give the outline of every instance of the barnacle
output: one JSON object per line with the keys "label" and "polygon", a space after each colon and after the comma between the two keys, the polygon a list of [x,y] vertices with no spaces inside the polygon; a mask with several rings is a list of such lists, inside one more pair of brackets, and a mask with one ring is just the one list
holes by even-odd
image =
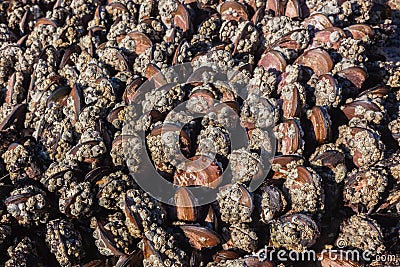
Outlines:
{"label": "barnacle", "polygon": [[337,242],[344,242],[347,246],[363,250],[368,250],[374,255],[381,253],[386,249],[382,241],[382,231],[379,225],[373,219],[369,218],[364,214],[357,214],[359,215],[354,215],[344,222],[341,226],[341,231],[338,238]]}
{"label": "barnacle", "polygon": [[46,199],[46,195],[44,191],[36,187],[30,185],[22,188],[13,190],[10,196],[5,201],[6,206],[9,213],[17,220],[20,225],[25,226],[44,224],[47,222],[49,216],[48,203]]}
{"label": "barnacle", "polygon": [[76,231],[72,223],[66,220],[58,219],[50,221],[47,225],[46,238],[46,242],[49,247],[51,252],[54,253],[57,259],[61,266],[70,266],[74,264],[80,260],[82,245],[82,241],[80,233]]}
{"label": "barnacle", "polygon": [[38,256],[35,245],[29,237],[24,237],[23,239],[18,242],[14,245],[9,247],[7,250],[7,254],[8,254],[10,259],[9,259],[5,262],[5,266],[9,267],[16,266],[28,266],[36,264],[37,260],[38,260]]}
{"label": "barnacle", "polygon": [[134,180],[132,176],[125,174],[120,171],[109,174],[103,177],[98,181],[99,187],[97,196],[99,203],[99,205],[104,207],[108,209],[117,209],[120,199],[124,196],[125,192],[134,186]]}
{"label": "barnacle", "polygon": [[[246,190],[238,184],[233,184],[233,185],[222,188],[217,195],[217,199],[222,213],[220,218],[224,221],[232,224],[239,223],[251,222],[251,215],[253,211],[252,200],[247,194]],[[242,198],[245,201],[241,201]]]}
{"label": "barnacle", "polygon": [[92,187],[89,182],[82,182],[78,183],[73,181],[68,187],[64,187],[60,190],[61,194],[59,201],[59,210],[68,216],[73,217],[79,217],[88,215],[90,213],[93,202],[93,196]]}
{"label": "barnacle", "polygon": [[292,214],[290,215],[286,215],[279,218],[272,222],[270,231],[271,235],[271,239],[273,246],[278,248],[282,247],[291,250],[299,251],[300,252],[307,248],[312,246],[316,241],[320,233],[316,224],[311,218],[305,215],[301,214]]}

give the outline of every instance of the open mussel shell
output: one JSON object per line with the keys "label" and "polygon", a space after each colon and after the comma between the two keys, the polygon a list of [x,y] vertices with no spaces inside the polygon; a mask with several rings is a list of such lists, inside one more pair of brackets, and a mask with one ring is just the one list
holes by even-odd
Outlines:
{"label": "open mussel shell", "polygon": [[364,40],[368,37],[370,40],[374,37],[375,33],[373,29],[368,25],[364,24],[353,24],[355,25],[351,25],[345,28],[346,31],[349,31],[352,37],[357,40]]}
{"label": "open mussel shell", "polygon": [[184,34],[190,34],[191,30],[192,30],[191,19],[190,21],[191,17],[190,14],[187,8],[184,4],[179,4],[174,16],[174,25],[182,30]]}
{"label": "open mussel shell", "polygon": [[257,257],[251,256],[249,257],[245,257],[244,259],[244,263],[249,267],[274,267],[275,265],[275,263],[269,260],[262,260]]}
{"label": "open mussel shell", "polygon": [[257,8],[256,7],[255,12],[251,20],[253,24],[257,25],[262,19],[265,15],[265,11],[266,11],[264,7],[259,7],[261,8]]}
{"label": "open mussel shell", "polygon": [[59,87],[53,91],[51,93],[47,99],[47,106],[49,106],[54,103],[59,103],[63,106],[67,105],[66,104],[67,99],[69,96],[71,92],[71,88],[70,88],[66,86],[61,86]]}
{"label": "open mussel shell", "polygon": [[25,45],[27,40],[29,36],[29,34],[26,34],[24,35],[18,39],[17,44],[18,45],[22,46]]}
{"label": "open mussel shell", "polygon": [[163,261],[163,260],[160,254],[157,249],[155,249],[154,245],[151,241],[146,238],[143,238],[142,240],[143,246],[142,250],[144,259],[145,259],[150,263],[148,264],[153,264],[153,266],[157,266],[156,263],[162,263]]}
{"label": "open mussel shell", "polygon": [[302,137],[303,133],[299,122],[295,119],[289,119],[280,124],[276,127],[277,131],[280,135],[277,140],[277,151],[284,155],[300,153],[303,148],[303,141]]}
{"label": "open mussel shell", "polygon": [[174,198],[174,207],[176,219],[180,221],[193,222],[200,220],[201,212],[203,209],[198,205],[198,201],[195,197],[192,192],[184,187],[179,187],[175,193]]}
{"label": "open mussel shell", "polygon": [[377,86],[370,88],[363,91],[357,96],[357,98],[361,98],[366,97],[371,99],[378,98],[386,98],[389,93],[391,92],[391,88],[388,86]]}
{"label": "open mussel shell", "polygon": [[342,29],[335,27],[331,27],[322,30],[315,33],[313,40],[312,46],[317,47],[322,47],[328,45],[329,48],[338,49],[343,38],[346,38],[346,34]]}
{"label": "open mussel shell", "polygon": [[301,5],[301,1],[299,0],[288,0],[286,3],[285,9],[285,13],[284,15],[291,18],[301,18],[303,14],[303,11]]}
{"label": "open mussel shell", "polygon": [[297,118],[301,116],[302,106],[301,96],[300,95],[299,89],[296,85],[288,90],[282,90],[280,99],[282,100],[282,114],[284,118],[289,119],[297,117]]}
{"label": "open mussel shell", "polygon": [[214,261],[217,262],[225,261],[227,260],[231,260],[239,258],[241,254],[240,253],[233,250],[222,250],[218,251],[212,256]]}
{"label": "open mussel shell", "polygon": [[295,167],[304,164],[304,160],[303,156],[299,155],[291,154],[287,154],[289,155],[277,155],[270,159],[270,162],[272,166],[273,175],[273,179],[276,179],[285,178],[287,174],[287,169]]}
{"label": "open mussel shell", "polygon": [[329,72],[333,69],[334,64],[332,59],[329,54],[325,51],[319,48],[314,48],[316,49],[307,50],[296,59],[295,63],[308,67],[313,70],[313,72],[319,76],[325,74]]}
{"label": "open mussel shell", "polygon": [[374,103],[368,100],[355,100],[341,107],[342,110],[348,119],[357,118],[364,118],[365,113],[369,111],[376,112],[381,112],[380,108]]}
{"label": "open mussel shell", "polygon": [[239,188],[241,192],[241,199],[240,197],[239,201],[242,205],[247,206],[252,212],[254,209],[254,203],[253,198],[251,194],[244,186],[240,185]]}
{"label": "open mussel shell", "polygon": [[16,128],[20,130],[24,127],[24,126],[25,117],[27,109],[27,105],[25,104],[17,104],[13,109],[1,123],[0,126],[0,131],[4,131],[5,130],[14,124],[15,124]]}
{"label": "open mussel shell", "polygon": [[141,32],[135,31],[128,33],[128,36],[135,41],[135,53],[139,55],[143,53],[149,48],[153,46],[153,43],[149,37],[145,34]]}
{"label": "open mussel shell", "polygon": [[216,188],[222,181],[222,170],[220,166],[216,162],[210,158],[202,155],[203,156],[194,156],[189,159],[189,161],[185,162],[183,167],[175,172],[174,177],[174,184],[181,186],[202,186],[212,188]]}
{"label": "open mussel shell", "polygon": [[333,27],[333,25],[329,18],[325,15],[321,13],[315,13],[307,17],[303,22],[303,26],[307,28],[308,27],[312,27],[316,30],[322,30],[328,28]]}
{"label": "open mussel shell", "polygon": [[34,20],[34,16],[32,12],[30,10],[26,10],[20,21],[19,25],[20,35],[23,35],[28,33],[29,29],[29,22],[33,21]]}
{"label": "open mussel shell", "polygon": [[72,88],[69,95],[72,99],[74,104],[74,112],[75,118],[74,116],[75,121],[78,121],[79,117],[80,114],[84,106],[84,101],[83,94],[82,90],[79,85],[75,83]]}
{"label": "open mussel shell", "polygon": [[396,216],[400,216],[400,190],[395,190],[391,192],[390,191],[389,195],[383,203],[378,207],[377,212],[378,214],[382,214],[384,213],[388,214],[392,214]]}
{"label": "open mussel shell", "polygon": [[272,50],[265,53],[261,56],[261,58],[258,63],[258,66],[262,66],[267,70],[275,72],[279,74],[283,73],[285,71],[287,64],[286,60],[283,55],[279,52],[274,50]]}
{"label": "open mussel shell", "polygon": [[241,3],[236,1],[230,0],[228,1],[224,1],[219,7],[219,12],[223,20],[235,20],[239,22],[244,21],[248,21],[249,17],[248,12],[245,6]]}
{"label": "open mussel shell", "polygon": [[128,105],[132,104],[136,102],[136,98],[139,93],[139,89],[147,80],[147,78],[145,77],[138,77],[129,84],[126,87],[122,97],[125,103]]}
{"label": "open mussel shell", "polygon": [[167,83],[166,79],[159,68],[155,65],[151,63],[149,63],[146,68],[145,73],[145,77],[150,81],[154,82],[155,86],[155,88],[159,88],[163,86],[167,85]]}
{"label": "open mussel shell", "polygon": [[[319,173],[324,177],[334,178],[335,182],[339,183],[346,177],[347,169],[345,163],[345,156],[343,152],[337,149],[328,147],[325,148],[323,144],[323,146],[318,147],[315,153],[311,155],[310,159],[310,163],[315,170],[320,170]],[[334,177],[331,176],[334,175]]]}
{"label": "open mussel shell", "polygon": [[344,69],[337,73],[338,76],[343,78],[345,79],[351,83],[351,85],[355,87],[356,93],[358,93],[362,87],[368,76],[366,71],[359,67],[350,67],[345,69]]}
{"label": "open mussel shell", "polygon": [[308,183],[313,184],[314,182],[314,180],[312,174],[309,169],[306,168],[308,167],[301,166],[297,166],[296,168],[298,173],[298,177],[295,179],[300,183]]}
{"label": "open mussel shell", "polygon": [[332,125],[330,116],[327,109],[324,107],[320,107],[314,106],[308,113],[308,118],[311,122],[313,129],[312,133],[312,137],[316,142],[318,144],[322,144],[331,140],[332,136]]}
{"label": "open mussel shell", "polygon": [[186,236],[189,240],[189,242],[193,248],[198,250],[207,249],[213,248],[217,246],[221,243],[221,240],[217,233],[207,228],[201,226],[191,225],[181,225],[180,227]]}
{"label": "open mussel shell", "polygon": [[275,16],[279,16],[284,15],[284,11],[285,7],[282,1],[276,0],[267,0],[266,3],[265,9],[268,10],[270,10],[274,12]]}
{"label": "open mussel shell", "polygon": [[36,28],[37,27],[41,25],[49,25],[55,27],[53,28],[57,28],[58,27],[56,21],[53,20],[48,18],[41,18],[37,19],[34,27]]}

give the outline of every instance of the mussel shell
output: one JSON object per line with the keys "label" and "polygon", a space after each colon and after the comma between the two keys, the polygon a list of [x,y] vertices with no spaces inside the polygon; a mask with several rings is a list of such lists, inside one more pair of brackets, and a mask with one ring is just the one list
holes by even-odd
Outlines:
{"label": "mussel shell", "polygon": [[[301,149],[302,145],[302,140],[300,124],[296,120],[292,119],[289,119],[282,123],[283,131],[284,135],[283,138],[277,140],[277,142],[278,146],[277,151],[282,153],[283,155],[294,154],[298,153],[298,150]],[[289,136],[288,133],[291,132],[290,134],[294,136]],[[292,129],[293,131],[289,131],[289,129]]]}
{"label": "mussel shell", "polygon": [[347,104],[342,107],[342,110],[348,119],[351,119],[356,117],[359,118],[363,118],[365,114],[364,113],[360,114],[359,115],[356,111],[357,107],[361,107],[366,111],[380,112],[381,111],[379,107],[374,103],[368,100],[356,100],[352,102]]}
{"label": "mussel shell", "polygon": [[184,170],[177,170],[174,175],[174,184],[181,186],[202,186],[212,188],[216,188],[222,181],[222,171],[218,164],[209,158],[205,156],[193,156],[189,161],[184,163],[185,167]]}
{"label": "mussel shell", "polygon": [[217,233],[208,229],[204,227],[192,225],[183,225],[179,227],[183,230],[183,231],[186,236],[189,240],[189,242],[193,248],[199,250],[211,248],[215,247],[221,243],[221,240]]}
{"label": "mussel shell", "polygon": [[321,30],[332,27],[333,25],[329,18],[325,15],[321,13],[315,13],[307,17],[303,22],[303,26],[307,28],[308,26],[312,26],[317,30]]}
{"label": "mussel shell", "polygon": [[274,71],[280,74],[281,73],[285,71],[287,64],[286,60],[280,52],[273,50],[272,50],[263,54],[261,58],[258,63],[258,66],[262,66],[267,70]]}
{"label": "mussel shell", "polygon": [[329,141],[332,137],[332,125],[330,117],[328,111],[325,107],[317,107],[317,106],[312,108],[309,118],[312,124],[313,128],[313,136],[315,137],[315,141],[319,144],[321,144]]}
{"label": "mussel shell", "polygon": [[188,190],[184,187],[179,187],[175,193],[174,198],[174,203],[176,214],[176,218],[181,221],[194,222],[195,222],[199,219],[200,211],[200,207],[198,207],[198,202],[194,195]]}
{"label": "mussel shell", "polygon": [[351,67],[344,69],[337,73],[337,75],[348,80],[357,90],[361,89],[368,76],[366,71],[359,67]]}
{"label": "mussel shell", "polygon": [[306,51],[296,59],[295,63],[308,67],[312,69],[314,73],[320,76],[329,72],[333,69],[334,64],[331,57],[330,56],[327,52],[319,48],[315,48],[315,49],[308,50]]}
{"label": "mussel shell", "polygon": [[[235,20],[240,22],[241,21],[248,21],[249,19],[248,11],[244,5],[238,2],[231,0],[227,1],[224,1],[219,7],[219,13],[221,14],[221,18],[224,20]],[[231,10],[233,10],[238,14],[235,16],[230,14]]]}

